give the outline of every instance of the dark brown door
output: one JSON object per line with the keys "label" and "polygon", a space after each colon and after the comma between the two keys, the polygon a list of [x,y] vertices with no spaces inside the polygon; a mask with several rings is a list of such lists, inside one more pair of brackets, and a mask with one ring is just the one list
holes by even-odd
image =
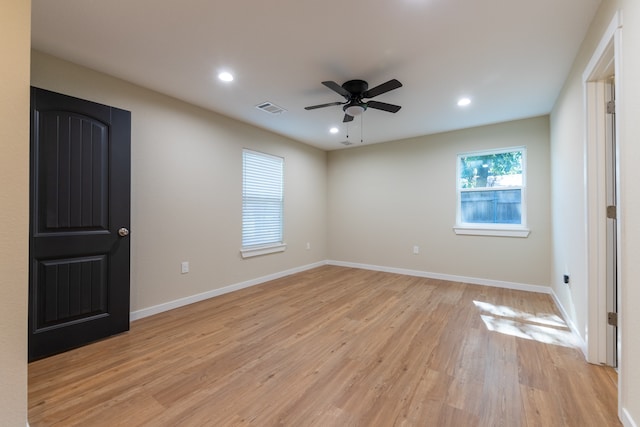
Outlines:
{"label": "dark brown door", "polygon": [[36,88],[31,88],[30,239],[29,340],[29,359],[33,360],[65,351],[129,329],[130,243],[128,233],[130,223],[130,112]]}

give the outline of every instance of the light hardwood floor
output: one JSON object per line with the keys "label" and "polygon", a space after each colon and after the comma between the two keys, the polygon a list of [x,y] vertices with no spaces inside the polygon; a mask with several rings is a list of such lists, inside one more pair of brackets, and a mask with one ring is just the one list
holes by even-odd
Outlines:
{"label": "light hardwood floor", "polygon": [[231,426],[235,425],[338,426],[618,426],[615,372],[608,368],[587,364],[549,296],[516,291],[332,266],[325,266],[133,322],[131,332],[29,364],[29,421],[32,426]]}

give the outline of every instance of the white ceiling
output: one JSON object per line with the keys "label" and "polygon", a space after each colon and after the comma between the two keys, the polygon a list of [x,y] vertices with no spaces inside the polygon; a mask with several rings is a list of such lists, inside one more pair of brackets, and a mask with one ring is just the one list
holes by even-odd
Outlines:
{"label": "white ceiling", "polygon": [[[233,0],[224,2],[217,0],[32,0],[32,44],[35,49],[98,70],[326,150],[341,149],[348,130],[351,142],[369,144],[546,114],[550,112],[600,0]],[[370,88],[395,77],[404,86],[374,99],[403,106],[397,114],[370,109],[348,126],[342,123],[343,113],[340,106],[307,111],[304,106],[345,100],[320,83],[329,79],[341,84],[350,79],[366,79]],[[268,100],[288,111],[272,116],[254,107]],[[220,70],[231,70],[236,79],[227,85],[216,78]],[[471,105],[462,109],[455,104],[462,95],[472,99]],[[333,125],[341,129],[337,135],[328,133]]]}

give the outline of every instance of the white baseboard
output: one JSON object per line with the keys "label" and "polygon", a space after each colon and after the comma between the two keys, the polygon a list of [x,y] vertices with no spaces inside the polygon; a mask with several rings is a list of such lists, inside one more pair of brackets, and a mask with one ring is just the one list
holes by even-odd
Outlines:
{"label": "white baseboard", "polygon": [[552,288],[550,293],[556,305],[561,312],[563,318],[565,322],[571,330],[577,339],[577,343],[585,358],[588,359],[588,353],[587,344],[581,333],[579,331],[575,324],[571,319],[566,310],[555,293]]}
{"label": "white baseboard", "polygon": [[355,268],[392,273],[400,274],[418,277],[430,278],[449,281],[458,282],[481,285],[502,288],[532,292],[538,293],[551,294],[552,290],[550,287],[546,286],[526,284],[494,280],[444,274],[415,270],[404,269],[392,267],[380,266],[365,264],[328,260],[327,264],[331,265]]}
{"label": "white baseboard", "polygon": [[327,264],[324,261],[319,262],[287,270],[250,280],[190,296],[171,301],[150,307],[134,311],[130,313],[130,320],[133,321],[187,305],[205,300],[214,297],[235,291],[253,286],[272,280],[308,270]]}
{"label": "white baseboard", "polygon": [[622,416],[621,420],[624,427],[638,427],[638,424],[633,420],[631,416],[625,408],[623,408],[622,411]]}

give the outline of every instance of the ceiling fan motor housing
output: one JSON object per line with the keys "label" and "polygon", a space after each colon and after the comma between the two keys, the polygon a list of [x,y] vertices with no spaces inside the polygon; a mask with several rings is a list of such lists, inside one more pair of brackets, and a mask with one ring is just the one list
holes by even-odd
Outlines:
{"label": "ceiling fan motor housing", "polygon": [[350,116],[357,116],[363,113],[367,109],[367,104],[362,101],[363,93],[368,90],[368,85],[367,81],[355,79],[356,80],[349,80],[342,85],[342,88],[349,92],[351,96],[348,100],[349,102],[343,106],[343,111]]}
{"label": "ceiling fan motor housing", "polygon": [[349,80],[342,85],[342,87],[353,95],[361,97],[364,92],[368,90],[368,82],[361,80]]}

